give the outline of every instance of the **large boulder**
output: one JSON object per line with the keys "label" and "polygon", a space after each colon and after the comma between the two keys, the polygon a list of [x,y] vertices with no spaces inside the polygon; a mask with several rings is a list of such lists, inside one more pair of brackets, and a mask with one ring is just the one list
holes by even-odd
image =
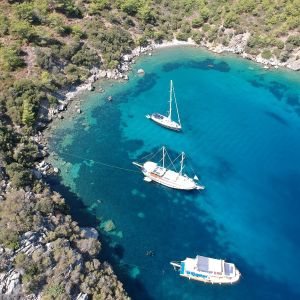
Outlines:
{"label": "large boulder", "polygon": [[21,282],[21,272],[14,269],[13,269],[9,271],[9,272],[0,274],[0,298],[2,294],[3,295],[11,297],[12,300],[14,296],[19,295],[22,289]]}
{"label": "large boulder", "polygon": [[98,231],[95,228],[91,227],[82,227],[81,230],[81,237],[83,238],[87,238],[85,239],[91,238],[98,239],[99,233],[98,235]]}

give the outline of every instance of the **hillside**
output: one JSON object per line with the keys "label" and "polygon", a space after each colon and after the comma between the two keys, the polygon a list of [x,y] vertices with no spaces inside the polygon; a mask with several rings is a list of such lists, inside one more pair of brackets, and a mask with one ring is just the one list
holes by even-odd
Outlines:
{"label": "hillside", "polygon": [[[283,62],[289,59],[299,60],[300,37],[299,33],[300,21],[300,2],[296,0],[284,1],[256,0],[216,1],[192,0],[161,1],[137,0],[116,1],[102,0],[69,0],[15,1],[11,0],[0,2],[0,47],[1,91],[6,91],[13,83],[26,85],[23,80],[28,77],[37,87],[37,93],[42,91],[43,95],[31,100],[25,99],[26,112],[24,113],[24,101],[10,100],[10,93],[2,93],[0,100],[2,112],[6,112],[16,124],[32,125],[34,118],[26,115],[31,113],[35,115],[41,97],[47,97],[51,104],[55,104],[54,91],[85,80],[89,75],[89,71],[93,66],[112,69],[119,65],[121,54],[128,52],[137,45],[145,45],[151,40],[158,41],[176,39],[186,40],[191,36],[199,45],[220,45],[228,46],[234,36],[248,32],[250,36],[247,41],[246,52],[252,55],[260,55],[265,59],[275,58]],[[13,113],[11,107],[17,105],[21,113]]]}
{"label": "hillside", "polygon": [[193,39],[197,44],[214,49],[229,47],[243,39],[245,43],[244,52],[252,57],[289,63],[300,67],[300,0],[173,0],[23,0],[1,0],[0,5],[0,295],[14,293],[23,297],[40,295],[44,299],[128,299],[127,295],[108,264],[97,259],[101,246],[96,233],[89,234],[72,220],[64,200],[44,183],[35,169],[36,164],[49,154],[35,137],[47,124],[48,118],[39,114],[42,105],[47,108],[56,107],[59,99],[71,85],[77,85],[89,78],[93,67],[103,70],[119,68],[122,56],[138,46],[144,46],[153,41],[158,43],[175,38],[179,40]]}

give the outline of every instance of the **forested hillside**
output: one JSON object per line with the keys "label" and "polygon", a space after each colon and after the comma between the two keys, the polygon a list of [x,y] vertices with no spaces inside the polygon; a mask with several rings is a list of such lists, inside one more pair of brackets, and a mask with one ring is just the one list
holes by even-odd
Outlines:
{"label": "forested hillside", "polygon": [[[0,272],[9,272],[13,268],[20,270],[24,294],[41,294],[46,299],[67,299],[82,292],[96,299],[123,299],[127,297],[120,282],[118,282],[109,266],[101,263],[95,258],[101,247],[96,239],[87,240],[77,225],[68,215],[68,209],[61,197],[49,189],[33,172],[34,165],[46,155],[32,136],[42,129],[48,120],[38,119],[40,105],[47,107],[56,106],[58,102],[57,95],[72,85],[80,84],[90,76],[92,67],[103,69],[114,69],[118,67],[123,54],[128,53],[137,46],[144,46],[153,41],[157,43],[175,38],[182,40],[192,39],[199,45],[228,45],[235,36],[246,33],[249,35],[245,51],[252,55],[259,55],[266,59],[275,58],[283,62],[292,58],[296,61],[300,61],[300,0],[98,0],[1,0],[0,5],[0,223],[0,268]],[[17,251],[25,247],[26,235],[37,237],[41,244],[38,252]],[[89,245],[87,250],[82,244]],[[38,232],[45,232],[40,237]],[[71,266],[69,273],[64,273]]]}
{"label": "forested hillside", "polygon": [[[151,40],[159,41],[176,38],[182,40],[192,37],[199,44],[204,41],[217,44],[227,45],[233,36],[248,31],[251,35],[248,41],[247,52],[251,54],[262,54],[264,58],[276,57],[282,61],[287,60],[293,52],[300,47],[300,0],[233,0],[229,1],[215,0],[176,0],[172,1],[162,0],[119,0],[115,1],[105,0],[39,0],[27,1],[9,0],[0,2],[0,45],[1,91],[6,91],[11,87],[10,91],[3,94],[0,99],[2,113],[6,111],[16,124],[32,126],[39,101],[45,96],[53,105],[56,100],[52,92],[73,83],[78,83],[88,77],[90,67],[113,68],[117,67],[122,53],[128,52],[137,45],[142,45]],[[19,96],[19,89],[31,91]],[[25,78],[32,79],[31,83],[24,81]],[[34,90],[29,86],[35,85]],[[12,110],[16,106],[18,111]]]}

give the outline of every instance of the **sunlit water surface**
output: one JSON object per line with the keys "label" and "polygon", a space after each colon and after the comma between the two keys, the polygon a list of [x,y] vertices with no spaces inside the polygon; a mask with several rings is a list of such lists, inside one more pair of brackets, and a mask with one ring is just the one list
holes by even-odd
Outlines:
{"label": "sunlit water surface", "polygon": [[[53,132],[49,147],[59,155],[50,159],[62,170],[60,182],[53,179],[52,183],[67,199],[73,214],[82,225],[94,225],[101,229],[103,246],[102,257],[110,262],[130,295],[135,299],[295,299],[300,298],[299,270],[300,226],[299,216],[300,204],[300,99],[299,95],[300,83],[298,74],[280,70],[264,71],[260,65],[230,56],[216,56],[202,50],[186,47],[160,50],[151,57],[145,56],[137,61],[128,83],[116,83],[111,87],[107,82],[105,94],[94,92],[84,96],[82,106],[83,114],[62,122],[60,127]],[[141,173],[106,167],[103,163],[136,171],[131,162],[157,150],[162,145],[166,145],[173,157],[184,151],[187,155],[187,171],[191,165],[206,188],[205,192],[180,192],[144,181]],[[225,259],[235,263],[242,273],[242,279],[238,284],[230,286],[207,285],[182,278],[169,265],[170,261],[193,257],[198,254]],[[174,82],[183,128],[183,133],[173,132],[160,127],[145,118],[146,113],[167,112],[170,78]],[[110,218],[115,225],[116,229],[107,233],[102,228]],[[146,76],[138,77],[135,71],[142,67]],[[108,95],[114,96],[111,103],[104,101]],[[154,250],[155,256],[149,256],[145,254],[149,250]]]}

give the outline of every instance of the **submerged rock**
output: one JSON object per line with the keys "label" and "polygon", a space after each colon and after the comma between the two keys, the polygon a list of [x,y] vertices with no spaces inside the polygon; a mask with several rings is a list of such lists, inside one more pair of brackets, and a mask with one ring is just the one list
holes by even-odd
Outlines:
{"label": "submerged rock", "polygon": [[101,225],[102,230],[103,228],[104,230],[104,231],[108,232],[113,231],[117,228],[116,227],[112,220],[109,220],[105,222]]}
{"label": "submerged rock", "polygon": [[146,74],[144,73],[146,72],[142,69],[138,69],[137,73],[140,75]]}

